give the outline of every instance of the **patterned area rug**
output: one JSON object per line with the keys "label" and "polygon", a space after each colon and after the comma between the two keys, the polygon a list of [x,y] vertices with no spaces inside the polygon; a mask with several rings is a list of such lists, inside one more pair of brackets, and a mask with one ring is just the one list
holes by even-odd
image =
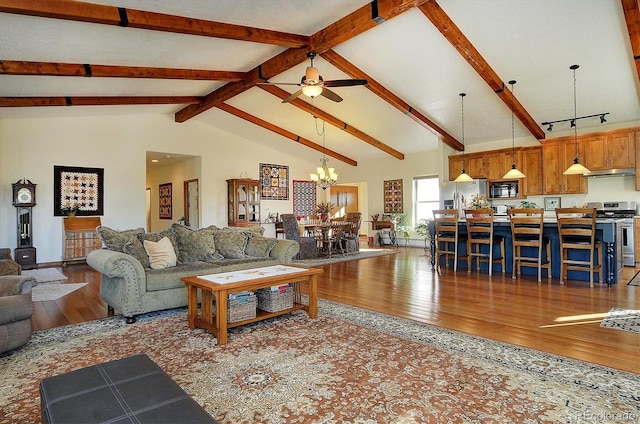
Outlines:
{"label": "patterned area rug", "polygon": [[628,283],[627,285],[636,286],[640,286],[640,270]]}
{"label": "patterned area rug", "polygon": [[302,260],[294,260],[293,264],[309,267],[319,266],[323,265],[356,260],[379,256],[394,254],[398,253],[398,249],[367,249],[361,248],[359,252],[346,255],[336,254],[329,258],[308,259]]}
{"label": "patterned area rug", "polygon": [[38,422],[40,418],[38,388],[39,379],[89,365],[145,352],[215,418],[223,423],[443,423],[447,422],[544,423],[620,422],[626,417],[640,417],[640,375],[607,368],[326,301],[319,301],[319,318],[310,321],[303,311],[265,321],[231,329],[227,346],[216,346],[212,335],[204,330],[188,330],[185,308],[144,315],[134,325],[126,325],[121,316],[34,333],[31,342],[21,349],[0,358],[0,370],[3,380],[0,390],[0,422]]}
{"label": "patterned area rug", "polygon": [[36,302],[53,301],[58,299],[88,284],[89,283],[64,283],[55,281],[42,284],[39,284],[32,288],[32,300]]}
{"label": "patterned area rug", "polygon": [[640,310],[632,310],[613,307],[606,315],[601,323],[601,327],[616,329],[640,334]]}
{"label": "patterned area rug", "polygon": [[43,269],[23,270],[22,273],[24,275],[33,276],[36,280],[37,283],[40,283],[65,280],[68,278],[54,268],[41,268]]}

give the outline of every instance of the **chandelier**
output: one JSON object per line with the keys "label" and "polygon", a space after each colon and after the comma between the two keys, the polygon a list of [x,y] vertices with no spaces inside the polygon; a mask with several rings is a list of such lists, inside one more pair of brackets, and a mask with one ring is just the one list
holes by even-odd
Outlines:
{"label": "chandelier", "polygon": [[320,160],[323,166],[316,168],[316,173],[311,173],[310,176],[311,181],[315,182],[317,186],[325,190],[327,188],[337,184],[337,180],[338,176],[334,168],[330,168],[326,165],[329,160],[326,156],[325,137],[325,125],[324,120],[322,126],[322,133],[318,132],[317,125],[317,117],[313,117],[316,121],[316,132],[322,135],[323,139],[323,156]]}

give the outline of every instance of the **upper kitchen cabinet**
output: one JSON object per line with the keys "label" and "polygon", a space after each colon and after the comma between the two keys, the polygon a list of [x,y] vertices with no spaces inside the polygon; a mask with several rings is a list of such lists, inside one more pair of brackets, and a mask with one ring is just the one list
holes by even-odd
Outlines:
{"label": "upper kitchen cabinet", "polygon": [[[484,154],[485,158],[486,178],[489,180],[501,180],[506,173],[510,170],[513,162],[513,156],[512,149],[508,149],[506,150],[499,150],[487,152]],[[521,165],[520,152],[519,150],[515,152],[516,165]]]}
{"label": "upper kitchen cabinet", "polygon": [[583,163],[590,171],[594,171],[635,167],[635,139],[633,131],[626,130],[595,134],[584,137],[581,137],[584,148],[584,156]]}
{"label": "upper kitchen cabinet", "polygon": [[[544,142],[542,148],[543,170],[543,194],[582,194],[587,192],[587,178],[581,175],[564,175],[563,172],[572,164],[576,154],[576,146],[572,138],[570,140],[558,139],[555,141],[548,141]],[[583,150],[582,143],[578,142],[578,156],[583,158]]]}
{"label": "upper kitchen cabinet", "polygon": [[[470,177],[475,179],[486,178],[484,154],[473,153],[475,154],[464,154],[464,167],[466,172]],[[461,154],[449,156],[449,180],[452,181],[456,179],[460,174],[463,167],[463,155]]]}
{"label": "upper kitchen cabinet", "polygon": [[521,170],[526,176],[523,182],[523,191],[525,196],[534,195],[543,195],[543,172],[542,151],[542,147],[537,146],[533,147],[521,148],[521,162],[516,162],[522,166]]}

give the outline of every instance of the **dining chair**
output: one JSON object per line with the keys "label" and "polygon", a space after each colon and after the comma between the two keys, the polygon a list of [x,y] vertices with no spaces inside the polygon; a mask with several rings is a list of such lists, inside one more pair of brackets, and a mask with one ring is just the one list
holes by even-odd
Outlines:
{"label": "dining chair", "polygon": [[285,238],[297,241],[300,247],[300,250],[298,254],[298,259],[306,259],[318,257],[318,248],[316,240],[314,237],[301,237],[300,234],[299,224],[296,218],[293,214],[281,214],[281,217],[285,234]]}
{"label": "dining chair", "polygon": [[[476,264],[476,269],[479,269],[480,262],[488,262],[488,273],[491,277],[494,263],[500,263],[502,272],[505,272],[504,236],[494,234],[493,208],[485,209],[464,209],[467,231],[467,254],[468,272],[471,272],[474,260]],[[499,255],[495,254],[494,245],[500,246]]]}
{"label": "dining chair", "polygon": [[[560,284],[564,284],[567,279],[568,270],[588,271],[590,287],[593,287],[594,273],[598,273],[599,283],[603,281],[602,265],[603,260],[602,242],[596,239],[596,208],[586,208],[573,207],[569,208],[555,208],[560,244],[561,257],[560,278]],[[600,258],[596,264],[596,257]]]}
{"label": "dining chair", "polygon": [[[516,279],[516,275],[520,275],[522,267],[537,267],[537,281],[541,282],[542,269],[546,269],[548,278],[551,278],[551,240],[543,235],[544,217],[544,208],[511,208],[506,211],[511,225],[513,256],[512,279]],[[533,248],[537,251],[536,256],[524,255],[528,248],[530,253]],[[543,259],[543,246],[546,254]],[[522,248],[525,248],[524,254]]]}
{"label": "dining chair", "polygon": [[359,252],[359,233],[361,225],[362,220],[360,211],[355,213],[351,212],[346,215],[345,221],[348,223],[343,234],[343,238],[345,241],[345,248],[347,254],[355,252]]}
{"label": "dining chair", "polygon": [[467,238],[465,234],[460,234],[458,223],[458,211],[453,209],[444,209],[440,210],[433,210],[436,247],[435,254],[435,260],[433,268],[440,267],[440,257],[445,256],[445,266],[448,266],[449,261],[453,259],[453,270],[457,272],[458,260],[461,256],[459,254],[459,243],[466,243]]}

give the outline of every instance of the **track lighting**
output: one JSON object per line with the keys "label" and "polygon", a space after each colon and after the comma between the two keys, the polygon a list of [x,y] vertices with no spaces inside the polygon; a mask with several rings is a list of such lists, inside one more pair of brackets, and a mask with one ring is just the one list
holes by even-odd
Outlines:
{"label": "track lighting", "polygon": [[569,118],[561,120],[550,121],[542,122],[541,125],[548,125],[547,130],[549,132],[553,130],[553,124],[565,122],[570,122],[570,127],[573,128],[576,126],[577,120],[598,117],[600,118],[600,124],[607,122],[605,116],[609,114],[608,112],[606,113],[595,114],[578,117],[573,118]]}
{"label": "track lighting", "polygon": [[604,123],[608,121],[605,118],[605,114],[601,114],[603,115],[600,115],[600,123]]}
{"label": "track lighting", "polygon": [[548,125],[547,131],[551,132],[553,129],[553,125],[554,124],[550,123]]}

